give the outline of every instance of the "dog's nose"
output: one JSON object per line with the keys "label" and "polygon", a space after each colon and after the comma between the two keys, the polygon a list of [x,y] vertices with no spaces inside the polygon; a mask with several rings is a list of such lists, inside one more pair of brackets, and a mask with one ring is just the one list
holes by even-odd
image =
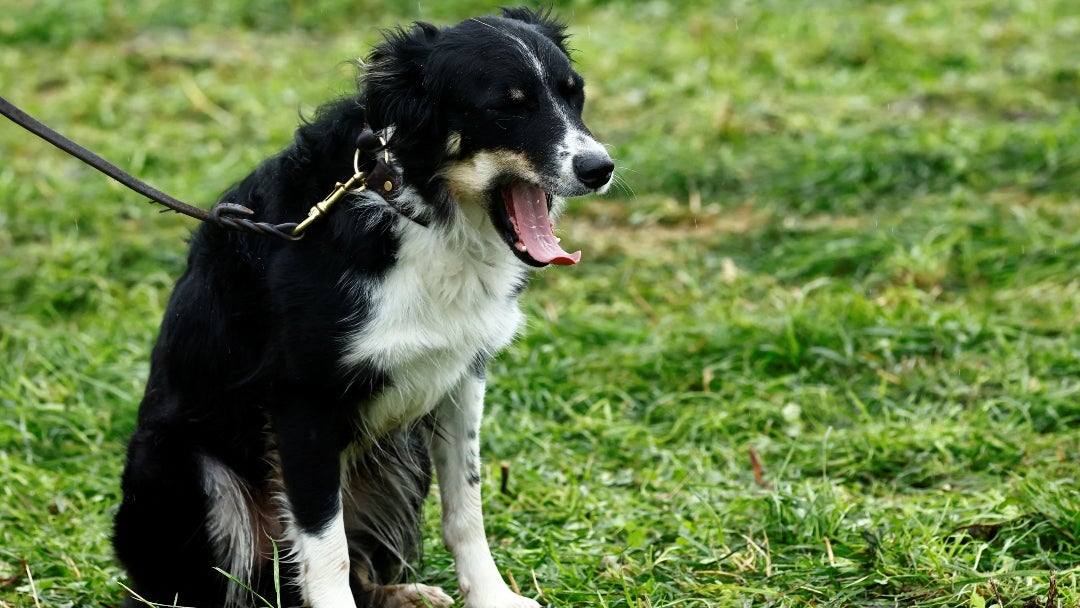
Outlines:
{"label": "dog's nose", "polygon": [[576,156],[573,161],[573,169],[578,179],[588,188],[597,189],[608,183],[614,169],[614,164],[606,154],[599,154],[593,153]]}

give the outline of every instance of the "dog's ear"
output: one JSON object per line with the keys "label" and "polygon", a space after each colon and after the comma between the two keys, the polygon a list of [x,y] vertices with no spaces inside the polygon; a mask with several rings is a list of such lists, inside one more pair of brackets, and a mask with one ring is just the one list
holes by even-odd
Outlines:
{"label": "dog's ear", "polygon": [[384,33],[385,41],[374,48],[364,65],[364,72],[360,77],[362,101],[367,112],[367,119],[373,129],[378,130],[393,125],[408,123],[410,130],[421,128],[432,116],[431,105],[427,99],[424,84],[424,69],[440,31],[436,26],[423,22],[416,22],[409,30],[392,30]]}
{"label": "dog's ear", "polygon": [[565,32],[567,25],[552,16],[550,7],[536,10],[524,7],[510,8],[504,7],[500,10],[505,18],[520,21],[534,26],[544,35],[553,41],[564,53],[568,53],[565,42],[569,37]]}

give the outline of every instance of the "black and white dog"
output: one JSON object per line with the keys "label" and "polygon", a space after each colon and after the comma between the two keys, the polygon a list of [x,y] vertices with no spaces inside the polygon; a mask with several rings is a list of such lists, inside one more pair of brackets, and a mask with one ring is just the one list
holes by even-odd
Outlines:
{"label": "black and white dog", "polygon": [[[443,540],[453,556],[464,605],[479,608],[533,607],[537,603],[513,593],[503,581],[488,548],[481,512],[478,442],[488,359],[511,342],[523,323],[518,301],[531,267],[575,263],[579,256],[562,250],[551,229],[567,198],[606,190],[612,178],[612,160],[582,122],[583,82],[569,61],[563,24],[524,7],[442,28],[423,23],[390,33],[365,62],[358,96],[322,108],[315,120],[298,128],[293,146],[265,162],[221,200],[253,209],[260,220],[293,222],[352,174],[356,141],[366,124],[383,135],[402,188],[393,205],[373,191],[349,194],[296,243],[205,224],[192,239],[187,270],[179,280],[164,316],[123,479],[123,502],[115,519],[115,548],[136,593],[150,602],[186,606],[253,606],[252,591],[274,599],[274,548],[281,550],[282,604],[324,607],[450,605],[452,601],[442,590],[408,581],[408,562],[418,552],[422,503],[429,489],[433,461],[441,492]],[[216,567],[245,583],[229,581]]]}

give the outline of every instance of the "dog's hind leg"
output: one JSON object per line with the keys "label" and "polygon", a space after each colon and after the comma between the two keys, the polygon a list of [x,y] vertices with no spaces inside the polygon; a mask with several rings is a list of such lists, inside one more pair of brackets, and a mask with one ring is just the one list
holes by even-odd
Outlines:
{"label": "dog's hind leg", "polygon": [[442,505],[443,540],[454,558],[460,590],[467,608],[536,608],[539,603],[515,594],[504,582],[492,557],[484,529],[481,503],[479,462],[479,434],[486,380],[478,374],[463,378],[455,389],[441,401],[435,412],[435,427],[432,439],[432,453],[437,473]]}
{"label": "dog's hind leg", "polygon": [[[123,500],[115,520],[113,543],[118,557],[128,572],[132,589],[146,600],[167,605],[206,606],[224,603],[226,579],[214,570],[214,554],[206,527],[207,513],[198,458],[181,432],[171,429],[139,428],[129,442],[127,463],[123,477]],[[144,605],[129,597],[125,606]]]}

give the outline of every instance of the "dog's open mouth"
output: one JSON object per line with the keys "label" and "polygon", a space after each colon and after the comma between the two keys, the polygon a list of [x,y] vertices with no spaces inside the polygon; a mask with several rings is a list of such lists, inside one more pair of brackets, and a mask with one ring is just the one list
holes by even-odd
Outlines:
{"label": "dog's open mouth", "polygon": [[549,213],[549,195],[537,185],[521,182],[517,182],[501,188],[501,194],[512,235],[509,230],[506,236],[512,249],[525,262],[535,266],[543,266],[547,264],[568,265],[576,264],[580,260],[581,252],[568,253],[559,246],[559,239],[553,233],[553,225]]}

